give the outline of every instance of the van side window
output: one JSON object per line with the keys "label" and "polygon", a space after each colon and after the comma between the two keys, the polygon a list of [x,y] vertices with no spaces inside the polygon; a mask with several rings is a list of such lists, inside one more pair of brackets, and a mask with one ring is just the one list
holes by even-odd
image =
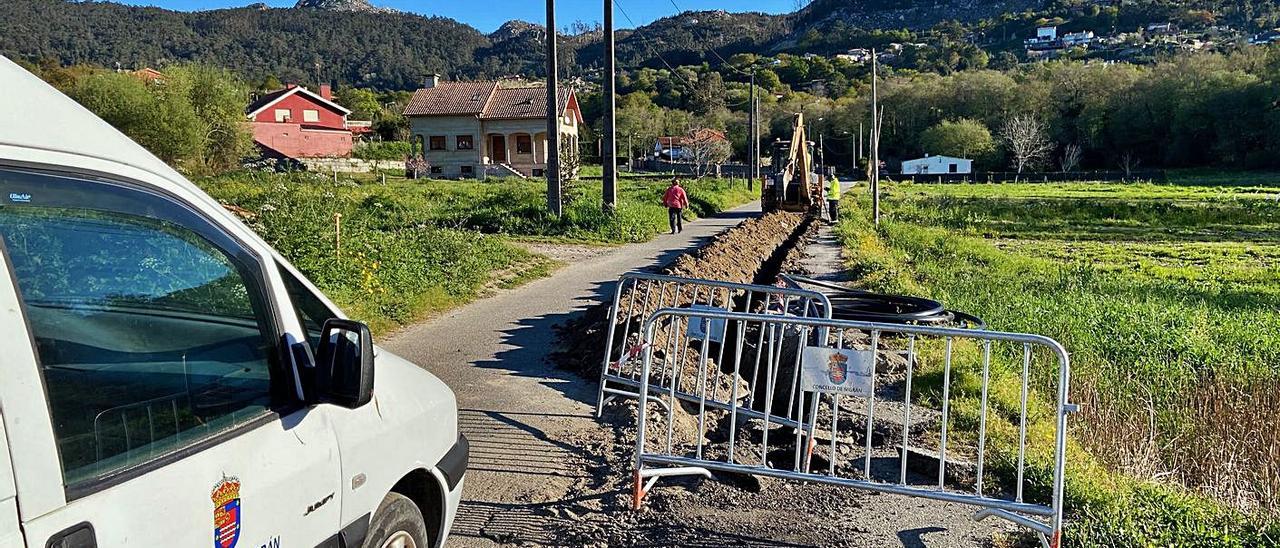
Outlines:
{"label": "van side window", "polygon": [[319,299],[296,277],[282,265],[277,265],[295,310],[307,332],[307,339],[313,353],[317,352],[323,325],[328,319],[339,317]]}
{"label": "van side window", "polygon": [[14,273],[43,376],[66,485],[74,486],[141,465],[265,416],[273,404],[272,371],[277,328],[262,285],[261,265],[239,243],[186,207],[157,195],[110,183],[83,181],[39,173],[0,170],[0,196],[18,195],[24,199],[0,201],[0,236]]}

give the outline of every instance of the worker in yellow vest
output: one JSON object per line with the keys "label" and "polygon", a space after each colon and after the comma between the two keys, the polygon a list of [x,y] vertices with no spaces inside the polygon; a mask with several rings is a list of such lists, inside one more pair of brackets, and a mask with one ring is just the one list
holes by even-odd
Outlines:
{"label": "worker in yellow vest", "polygon": [[830,221],[834,223],[838,222],[839,204],[841,196],[841,189],[839,180],[836,178],[834,169],[829,170],[829,187],[827,193],[827,197]]}

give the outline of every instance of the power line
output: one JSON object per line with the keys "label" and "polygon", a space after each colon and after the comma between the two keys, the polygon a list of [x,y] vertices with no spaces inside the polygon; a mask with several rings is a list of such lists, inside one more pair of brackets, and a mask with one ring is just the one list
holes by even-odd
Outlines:
{"label": "power line", "polygon": [[[750,74],[735,67],[725,59],[708,43],[705,49],[708,51],[721,61],[724,66],[726,66],[744,76],[750,76]],[[686,12],[676,4],[675,0],[669,0],[669,1],[677,11],[677,16]]]}
{"label": "power line", "polygon": [[[661,54],[659,49],[649,37],[635,22],[626,11],[619,0],[614,0],[613,4],[631,25],[634,31],[646,44],[654,54],[670,71],[677,79],[687,87],[690,92],[697,93],[697,88],[680,74]],[[733,67],[718,54],[713,50],[709,50],[727,66],[743,75],[750,76],[750,74]],[[726,106],[733,107],[739,107],[749,105],[750,99],[734,103],[726,103]],[[680,8],[672,0],[672,4],[678,11]]]}
{"label": "power line", "polygon": [[671,71],[673,75],[688,87],[690,91],[696,91],[696,88],[681,75],[661,54],[659,50],[628,14],[625,9],[618,0],[612,2],[632,26],[636,34],[640,36],[652,50],[657,58]]}

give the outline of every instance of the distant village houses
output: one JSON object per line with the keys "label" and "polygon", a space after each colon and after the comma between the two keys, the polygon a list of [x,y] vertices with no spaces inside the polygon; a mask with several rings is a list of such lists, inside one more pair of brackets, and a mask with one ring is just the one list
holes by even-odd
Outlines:
{"label": "distant village houses", "polygon": [[[545,175],[548,157],[547,120],[547,88],[543,86],[504,87],[495,82],[443,82],[437,74],[427,79],[423,88],[416,91],[403,114],[410,120],[411,142],[411,161],[424,161],[431,176],[454,178],[483,178],[489,176],[541,177]],[[561,90],[558,102],[561,140],[569,150],[578,150],[578,129],[584,120],[574,90]]]}
{"label": "distant village houses", "polygon": [[865,63],[870,62],[872,58],[872,54],[871,50],[863,48],[849,49],[845,54],[838,54],[834,57],[853,63]]}
{"label": "distant village houses", "polygon": [[1280,28],[1278,28],[1251,36],[1248,41],[1251,45],[1262,45],[1280,42]]}
{"label": "distant village houses", "polygon": [[1049,52],[1055,52],[1074,47],[1087,47],[1097,40],[1093,31],[1083,31],[1059,35],[1057,26],[1046,26],[1037,28],[1036,37],[1025,40],[1024,44],[1028,53],[1032,55],[1043,54]]}
{"label": "distant village houses", "polygon": [[158,82],[163,83],[166,77],[163,73],[155,69],[149,67],[145,67],[131,72],[132,75],[149,84]]}
{"label": "distant village houses", "polygon": [[248,106],[246,116],[251,122],[254,140],[265,156],[279,158],[349,157],[353,147],[353,132],[348,126],[347,118],[351,111],[333,102],[330,85],[320,85],[320,92],[316,93],[298,85],[290,85],[283,89],[260,96]]}
{"label": "distant village houses", "polygon": [[654,146],[654,155],[657,159],[675,162],[690,162],[695,161],[697,155],[692,148],[697,143],[721,142],[728,143],[725,134],[717,130],[706,128],[700,128],[692,131],[687,136],[669,136],[659,137]]}

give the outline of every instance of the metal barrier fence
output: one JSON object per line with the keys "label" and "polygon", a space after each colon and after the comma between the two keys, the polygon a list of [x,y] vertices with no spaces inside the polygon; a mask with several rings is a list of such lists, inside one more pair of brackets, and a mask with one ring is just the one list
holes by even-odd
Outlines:
{"label": "metal barrier fence", "polygon": [[[763,286],[636,272],[620,276],[610,309],[598,396],[597,417],[601,414],[606,401],[615,397],[638,397],[642,376],[638,362],[634,359],[643,348],[641,325],[650,315],[663,308],[684,308],[730,312],[754,312],[830,318],[831,308],[829,299],[823,293],[784,286]],[[678,388],[680,371],[664,371],[653,381],[660,387],[677,386],[676,397],[691,398],[695,396]],[[663,341],[671,353],[680,348],[674,333],[664,333]],[[722,329],[709,331],[703,335],[723,338]],[[621,338],[616,337],[620,322],[622,331]],[[685,349],[690,334],[686,331],[685,336]]]}
{"label": "metal barrier fence", "polygon": [[[1061,344],[1040,335],[702,310],[665,308],[652,314],[644,324],[642,349],[631,357],[639,363],[639,378],[648,378],[655,370],[683,372],[697,377],[689,382],[639,386],[639,401],[658,403],[662,412],[652,415],[646,405],[637,414],[634,501],[636,508],[660,477],[726,472],[798,480],[977,506],[974,520],[995,516],[1035,531],[1045,546],[1058,546],[1062,524],[1067,415],[1078,408],[1069,402],[1070,360]],[[674,355],[665,345],[682,332],[706,333],[717,330],[726,337],[682,337],[697,356]],[[1029,433],[1029,418],[1043,419],[1053,411],[1052,440],[1043,426]],[[709,382],[709,373],[734,377],[731,391]],[[925,399],[929,406],[912,404]]]}

